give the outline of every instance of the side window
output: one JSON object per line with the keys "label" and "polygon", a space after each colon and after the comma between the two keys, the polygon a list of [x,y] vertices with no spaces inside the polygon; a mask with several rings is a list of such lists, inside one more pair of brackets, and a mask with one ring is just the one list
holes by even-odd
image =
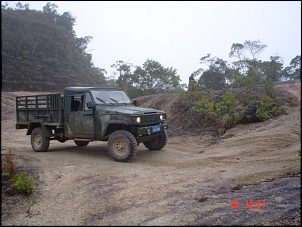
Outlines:
{"label": "side window", "polygon": [[83,104],[84,94],[75,94],[75,95],[71,97],[71,110],[72,112],[81,111],[83,110]]}
{"label": "side window", "polygon": [[91,98],[89,93],[85,93],[85,99],[84,106],[84,110],[89,110],[87,106],[87,102],[92,102]]}

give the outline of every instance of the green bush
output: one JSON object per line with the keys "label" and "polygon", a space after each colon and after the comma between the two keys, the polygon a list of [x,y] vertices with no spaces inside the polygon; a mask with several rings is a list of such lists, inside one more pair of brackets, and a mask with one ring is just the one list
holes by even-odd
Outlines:
{"label": "green bush", "polygon": [[271,118],[271,116],[270,112],[272,108],[272,100],[268,95],[264,94],[258,105],[256,112],[256,117],[261,121],[267,120],[267,119]]}
{"label": "green bush", "polygon": [[236,109],[235,108],[239,103],[238,99],[237,99],[235,94],[229,91],[227,91],[222,97],[222,101],[224,104],[228,112],[232,112]]}
{"label": "green bush", "polygon": [[12,187],[16,187],[19,191],[27,193],[31,193],[34,188],[35,182],[33,178],[29,177],[27,173],[26,172],[22,172],[20,173],[15,175],[13,179],[14,180],[14,184],[13,182]]}
{"label": "green bush", "polygon": [[275,88],[274,84],[271,79],[267,78],[265,81],[265,91],[268,96],[272,98],[275,98],[277,96],[277,92]]}
{"label": "green bush", "polygon": [[196,113],[199,113],[207,115],[216,115],[215,107],[215,103],[207,98],[208,97],[202,97],[201,100],[198,101],[194,103],[194,109]]}

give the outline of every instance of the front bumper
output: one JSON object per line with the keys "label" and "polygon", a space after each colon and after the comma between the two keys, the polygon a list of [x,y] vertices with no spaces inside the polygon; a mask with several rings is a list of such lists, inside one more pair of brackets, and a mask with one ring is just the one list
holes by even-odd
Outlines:
{"label": "front bumper", "polygon": [[164,131],[168,129],[168,125],[166,124],[162,124],[164,125],[147,126],[147,127],[138,128],[137,133],[138,131],[138,134],[137,139],[136,137],[138,143],[149,141],[151,141],[155,140],[161,136]]}
{"label": "front bumper", "polygon": [[148,136],[155,134],[161,133],[168,129],[168,125],[167,124],[163,124],[161,125],[157,125],[144,127],[138,128],[138,135],[139,137]]}

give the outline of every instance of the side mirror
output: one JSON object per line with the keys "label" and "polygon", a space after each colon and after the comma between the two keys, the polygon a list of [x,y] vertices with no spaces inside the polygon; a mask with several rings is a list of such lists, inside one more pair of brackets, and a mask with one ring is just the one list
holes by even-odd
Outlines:
{"label": "side mirror", "polygon": [[94,107],[94,103],[93,105],[92,101],[88,101],[86,104],[86,105],[88,109],[92,109]]}
{"label": "side mirror", "polygon": [[133,100],[133,103],[136,107],[138,105],[137,100]]}

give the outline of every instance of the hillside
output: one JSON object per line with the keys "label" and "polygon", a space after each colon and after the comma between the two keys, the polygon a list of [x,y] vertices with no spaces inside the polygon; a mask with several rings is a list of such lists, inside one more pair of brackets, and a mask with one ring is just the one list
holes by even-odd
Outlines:
{"label": "hillside", "polygon": [[[167,112],[169,124],[169,136],[198,136],[202,138],[203,142],[209,145],[217,143],[221,139],[223,135],[237,124],[226,127],[222,133],[219,133],[220,123],[217,119],[208,120],[202,123],[198,115],[192,115],[192,104],[185,103],[184,104],[180,94],[176,93],[172,93],[168,94],[157,94],[135,98],[140,106],[161,109]],[[288,82],[276,83],[274,86],[279,101],[273,104],[273,109],[278,105],[282,108],[288,109],[299,106],[300,101],[297,97],[299,90],[300,80]],[[245,119],[249,112],[250,115],[255,114],[255,109],[243,111],[245,107],[242,102],[243,98],[248,100],[248,108],[252,107],[253,101],[252,97],[257,96],[259,100],[259,97],[263,96],[264,88],[257,88],[252,91],[246,92],[246,89],[241,88],[239,89],[233,89],[232,91],[240,101],[236,107],[236,111],[245,113],[243,114],[241,122],[237,123],[240,125],[248,125],[254,121],[250,120],[249,122]],[[223,91],[212,90],[208,93],[199,95],[199,99],[203,96],[210,96],[221,97]],[[279,114],[271,119],[278,118]],[[255,120],[255,123],[260,121]]]}
{"label": "hillside", "polygon": [[15,10],[1,9],[2,70],[2,91],[62,91],[65,86],[106,86],[107,83],[102,72],[91,63],[91,56],[83,51],[83,47],[77,43],[84,40],[76,37],[71,26],[68,30],[65,25],[68,21],[65,16],[59,16],[55,20],[47,14],[33,10]]}

